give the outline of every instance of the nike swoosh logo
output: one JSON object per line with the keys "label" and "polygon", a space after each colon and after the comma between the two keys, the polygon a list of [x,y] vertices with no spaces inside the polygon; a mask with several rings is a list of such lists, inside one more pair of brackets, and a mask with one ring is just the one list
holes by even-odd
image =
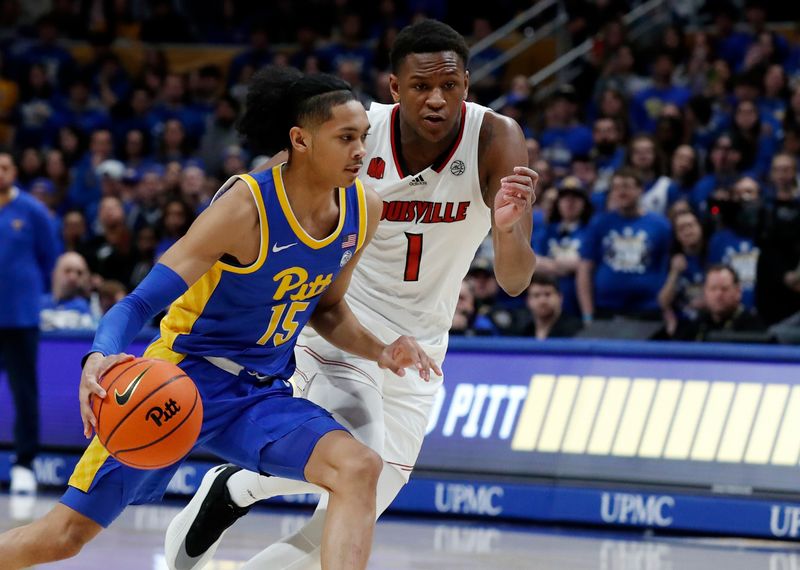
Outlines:
{"label": "nike swoosh logo", "polygon": [[146,373],[152,366],[150,366],[140,373],[128,386],[121,395],[115,388],[114,392],[116,401],[119,406],[124,406],[129,400],[138,386],[142,378]]}
{"label": "nike swoosh logo", "polygon": [[275,254],[281,251],[289,248],[295,245],[297,245],[297,242],[292,243],[284,246],[279,246],[276,242],[273,246],[272,250]]}

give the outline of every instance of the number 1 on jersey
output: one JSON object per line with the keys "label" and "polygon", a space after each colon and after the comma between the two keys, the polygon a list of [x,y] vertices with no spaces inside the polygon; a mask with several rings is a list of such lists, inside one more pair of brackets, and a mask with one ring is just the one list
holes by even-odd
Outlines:
{"label": "number 1 on jersey", "polygon": [[419,277],[419,273],[423,243],[423,234],[405,232],[408,241],[406,262],[404,276],[404,281],[418,281]]}

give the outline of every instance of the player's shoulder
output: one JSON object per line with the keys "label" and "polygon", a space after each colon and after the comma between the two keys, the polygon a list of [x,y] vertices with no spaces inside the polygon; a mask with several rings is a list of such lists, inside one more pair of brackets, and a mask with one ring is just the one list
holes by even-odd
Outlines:
{"label": "player's shoulder", "polygon": [[500,114],[485,107],[479,137],[479,143],[481,148],[490,153],[507,151],[510,145],[515,145],[519,144],[524,146],[524,135],[521,128],[517,122],[513,119]]}
{"label": "player's shoulder", "polygon": [[365,183],[363,179],[359,178],[359,181],[364,190],[365,200],[369,214],[382,210],[383,202],[380,196],[370,184]]}

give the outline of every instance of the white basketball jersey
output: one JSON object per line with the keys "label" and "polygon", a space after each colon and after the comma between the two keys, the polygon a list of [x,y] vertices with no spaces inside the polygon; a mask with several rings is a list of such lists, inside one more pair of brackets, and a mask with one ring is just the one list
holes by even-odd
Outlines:
{"label": "white basketball jersey", "polygon": [[364,183],[374,188],[384,201],[382,217],[372,242],[366,247],[354,272],[347,296],[348,302],[361,321],[386,342],[393,341],[400,334],[412,336],[425,345],[446,350],[447,340],[461,285],[476,251],[491,227],[491,211],[484,203],[479,179],[478,156],[478,141],[483,118],[488,109],[471,103],[463,103],[460,132],[452,147],[443,153],[433,165],[417,173],[406,172],[400,150],[399,106],[373,104],[368,112],[371,128],[367,141],[367,152],[360,176]]}

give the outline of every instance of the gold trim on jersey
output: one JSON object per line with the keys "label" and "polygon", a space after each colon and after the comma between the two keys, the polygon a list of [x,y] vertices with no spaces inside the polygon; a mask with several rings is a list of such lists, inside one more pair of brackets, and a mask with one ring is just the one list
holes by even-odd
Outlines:
{"label": "gold trim on jersey", "polygon": [[357,252],[361,249],[366,239],[368,215],[368,209],[366,199],[366,191],[361,180],[357,178],[355,183],[358,196],[359,214],[359,220],[358,239],[356,249]]}
{"label": "gold trim on jersey", "polygon": [[98,471],[108,458],[110,454],[103,446],[96,435],[92,440],[76,466],[69,480],[68,485],[84,492],[88,491]]}
{"label": "gold trim on jersey", "polygon": [[258,211],[260,230],[260,245],[258,257],[253,263],[245,267],[240,267],[219,261],[218,264],[223,270],[239,274],[248,274],[257,271],[263,264],[267,257],[269,249],[269,232],[268,221],[262,194],[258,182],[251,176],[247,174],[236,176],[246,183],[252,194],[256,203]]}
{"label": "gold trim on jersey", "polygon": [[180,297],[171,305],[167,314],[162,320],[160,326],[161,338],[164,342],[166,348],[172,349],[176,338],[181,334],[189,334],[195,322],[199,318],[221,279],[223,270],[221,262],[217,262],[195,283]]}
{"label": "gold trim on jersey", "polygon": [[184,354],[175,352],[169,348],[163,338],[164,337],[159,337],[148,346],[143,355],[144,358],[155,358],[164,360],[176,365],[177,365],[187,356]]}
{"label": "gold trim on jersey", "polygon": [[309,235],[301,225],[295,215],[288,200],[282,178],[282,173],[281,169],[284,163],[273,167],[272,173],[277,196],[284,214],[290,226],[298,238],[306,245],[314,249],[320,249],[329,245],[339,236],[344,225],[346,214],[346,189],[339,187],[339,222],[337,227],[332,234],[322,240],[318,240]]}

